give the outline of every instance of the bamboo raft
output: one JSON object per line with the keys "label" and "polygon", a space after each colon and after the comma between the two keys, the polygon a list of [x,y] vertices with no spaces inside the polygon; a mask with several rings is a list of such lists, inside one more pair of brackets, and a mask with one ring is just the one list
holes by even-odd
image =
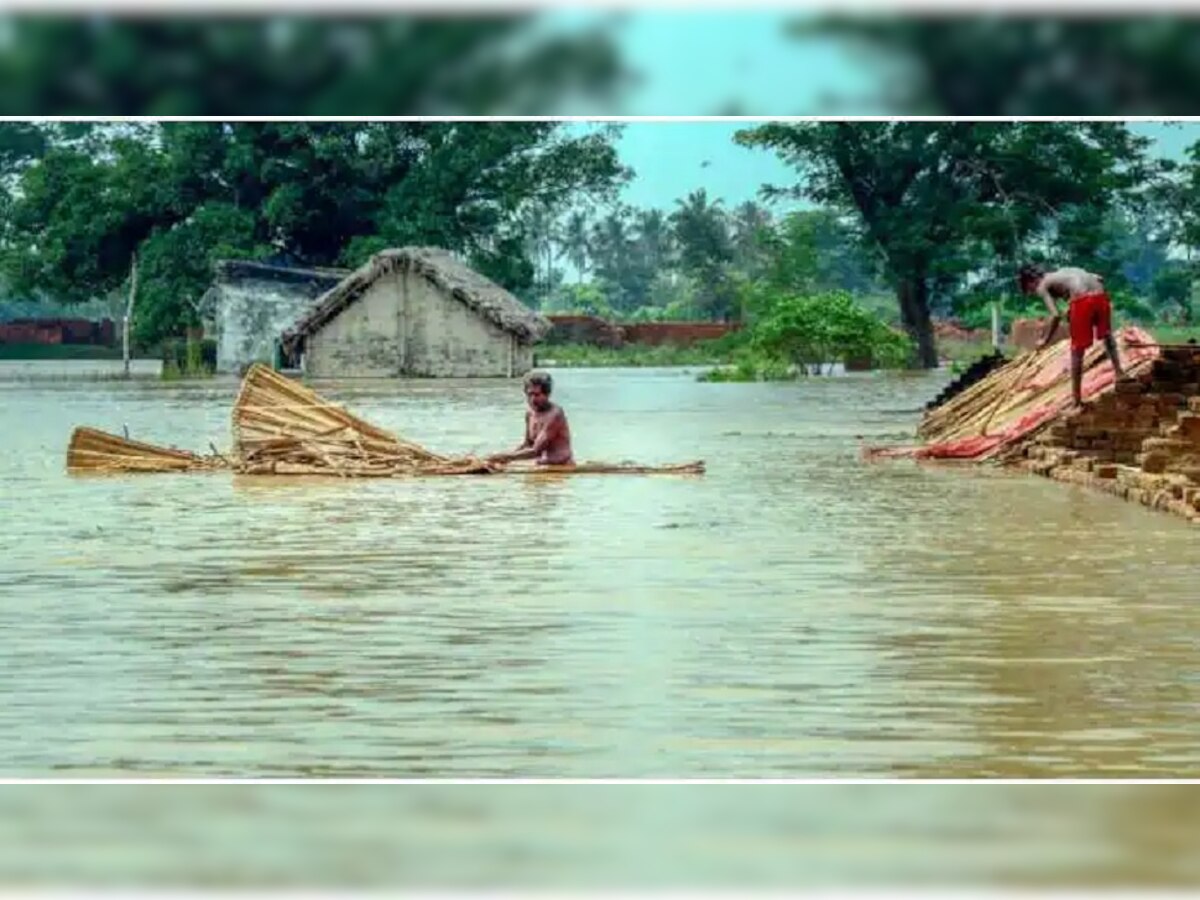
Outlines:
{"label": "bamboo raft", "polygon": [[453,457],[440,455],[367,422],[303,386],[260,364],[246,372],[232,411],[233,453],[208,457],[131,440],[86,427],[76,428],[68,452],[68,471],[159,472],[229,469],[240,475],[319,476],[349,478],[381,478],[477,475],[559,476],[589,474],[692,475],[705,474],[704,461],[657,466],[628,463],[585,462],[572,466],[542,466],[498,463],[472,456]]}

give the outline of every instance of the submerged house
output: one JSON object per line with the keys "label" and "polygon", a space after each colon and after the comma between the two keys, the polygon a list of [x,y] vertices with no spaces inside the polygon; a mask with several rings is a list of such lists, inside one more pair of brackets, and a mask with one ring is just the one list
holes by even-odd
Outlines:
{"label": "submerged house", "polygon": [[320,298],[315,306],[281,336],[284,361],[315,377],[512,377],[530,370],[533,362],[533,346],[551,328],[550,322],[524,305],[515,296],[463,264],[447,251],[439,248],[410,247],[381,251]]}
{"label": "submerged house", "polygon": [[227,260],[216,263],[214,283],[204,295],[202,306],[206,313],[205,332],[217,342],[217,371],[234,372],[253,362],[274,363],[277,341],[283,331],[312,309],[319,298],[342,281],[350,270],[300,268],[249,261]]}

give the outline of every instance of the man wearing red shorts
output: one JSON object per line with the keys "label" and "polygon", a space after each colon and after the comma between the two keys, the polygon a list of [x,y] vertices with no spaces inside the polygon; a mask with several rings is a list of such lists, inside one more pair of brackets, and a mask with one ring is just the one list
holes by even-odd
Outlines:
{"label": "man wearing red shorts", "polygon": [[1041,267],[1030,265],[1022,268],[1018,276],[1018,282],[1023,293],[1042,297],[1052,317],[1040,347],[1045,347],[1054,336],[1062,316],[1057,304],[1058,299],[1068,299],[1068,319],[1071,348],[1071,370],[1074,402],[1077,407],[1082,405],[1081,389],[1083,357],[1095,339],[1102,340],[1119,380],[1124,376],[1111,326],[1111,303],[1100,276],[1078,268],[1068,267],[1047,273]]}

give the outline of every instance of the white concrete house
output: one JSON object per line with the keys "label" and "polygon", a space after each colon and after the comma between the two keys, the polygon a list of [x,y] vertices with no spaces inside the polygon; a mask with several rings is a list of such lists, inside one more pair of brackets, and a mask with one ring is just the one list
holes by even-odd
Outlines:
{"label": "white concrete house", "polygon": [[381,251],[317,300],[316,306],[281,336],[285,360],[313,377],[515,377],[532,368],[534,344],[551,328],[550,322],[521,303],[516,297],[456,259],[447,251],[435,248],[413,247]]}
{"label": "white concrete house", "polygon": [[238,373],[243,367],[255,362],[272,363],[276,344],[283,331],[312,309],[320,297],[338,284],[349,274],[349,270],[303,269],[249,261],[226,260],[216,263],[214,282],[201,300],[205,315],[205,332],[217,342],[217,371]]}

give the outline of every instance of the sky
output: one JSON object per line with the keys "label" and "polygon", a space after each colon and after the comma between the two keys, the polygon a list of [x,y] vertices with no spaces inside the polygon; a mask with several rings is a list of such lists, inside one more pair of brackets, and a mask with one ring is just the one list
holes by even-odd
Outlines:
{"label": "sky", "polygon": [[[763,184],[786,184],[794,181],[794,173],[770,151],[745,148],[734,143],[733,136],[738,130],[754,126],[755,121],[683,122],[646,122],[626,123],[617,145],[621,160],[636,171],[636,176],[624,191],[623,200],[633,206],[672,209],[676,200],[703,186],[710,198],[722,198],[727,208],[755,198]],[[1154,152],[1163,156],[1180,159],[1189,145],[1200,141],[1200,122],[1174,124],[1132,123],[1131,130],[1155,139]]]}
{"label": "sky", "polygon": [[[627,66],[640,77],[622,105],[631,115],[648,116],[665,111],[691,115],[741,114],[758,116],[794,115],[828,109],[827,98],[836,93],[841,99],[835,113],[871,112],[865,101],[857,106],[845,98],[868,97],[878,85],[879,74],[865,59],[825,41],[802,41],[785,33],[788,23],[811,14],[772,10],[659,9],[624,16],[593,12],[561,13],[548,20],[549,27],[603,27],[609,29]],[[730,206],[755,198],[763,183],[790,183],[794,174],[769,151],[742,148],[732,142],[735,131],[754,125],[754,121],[701,123],[669,122],[627,124],[618,146],[622,160],[638,173],[622,198],[633,206],[671,208],[677,199],[700,187]],[[1200,122],[1171,126],[1135,122],[1132,129],[1154,138],[1160,154],[1180,158],[1188,145],[1200,141]]]}

